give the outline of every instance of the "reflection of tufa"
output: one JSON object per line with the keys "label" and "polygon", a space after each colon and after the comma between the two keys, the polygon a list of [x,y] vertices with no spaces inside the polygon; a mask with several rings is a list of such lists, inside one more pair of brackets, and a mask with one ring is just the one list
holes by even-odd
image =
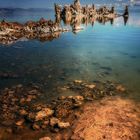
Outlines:
{"label": "reflection of tufa", "polygon": [[81,22],[82,23],[87,25],[89,23],[94,24],[94,21],[98,21],[100,23],[105,24],[105,22],[110,21],[111,24],[113,24],[113,20],[119,16],[128,17],[129,13],[128,11],[128,7],[127,5],[123,14],[117,14],[114,7],[109,8],[105,6],[101,7],[97,9],[96,8],[94,4],[90,5],[82,6],[81,5],[79,0],[75,0],[73,4],[68,5],[64,5],[64,7],[62,7],[59,5],[55,4],[56,21],[57,21],[61,22],[59,21],[63,20],[65,24],[71,25],[72,27],[73,32],[80,31],[78,30],[84,29],[80,27]]}
{"label": "reflection of tufa", "polygon": [[129,15],[128,6],[126,6],[125,9],[123,16],[126,17],[130,16]]}

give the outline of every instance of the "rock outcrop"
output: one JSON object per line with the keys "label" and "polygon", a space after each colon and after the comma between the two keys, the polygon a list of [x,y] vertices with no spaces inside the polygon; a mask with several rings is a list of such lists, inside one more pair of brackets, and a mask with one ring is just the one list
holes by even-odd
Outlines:
{"label": "rock outcrop", "polygon": [[[91,23],[93,26],[94,22],[94,21],[98,21],[99,23],[103,23],[103,24],[108,21],[110,21],[112,25],[114,19],[120,16],[122,16],[116,12],[114,7],[109,8],[105,6],[101,7],[97,9],[94,4],[90,5],[83,6],[81,5],[79,0],[75,0],[73,4],[68,5],[64,5],[63,9],[62,6],[55,4],[55,10],[57,21],[58,19],[60,23],[61,20],[65,21],[63,22],[72,26],[73,33],[74,32],[78,32],[76,31],[84,29],[80,27],[80,24],[84,22],[84,24]],[[128,6],[126,6],[124,14],[121,14],[125,17],[129,15],[128,10]]]}
{"label": "rock outcrop", "polygon": [[54,22],[51,20],[47,20],[43,18],[39,19],[41,20],[34,22],[36,21],[28,21],[24,24],[23,24],[16,22],[10,22],[4,21],[4,20],[0,22],[0,43],[3,44],[12,44],[14,42],[20,41],[20,39],[25,37],[27,39],[39,39],[41,41],[51,40],[55,38],[58,38],[62,32],[66,31],[69,29],[65,29],[61,26],[60,26],[59,22]]}

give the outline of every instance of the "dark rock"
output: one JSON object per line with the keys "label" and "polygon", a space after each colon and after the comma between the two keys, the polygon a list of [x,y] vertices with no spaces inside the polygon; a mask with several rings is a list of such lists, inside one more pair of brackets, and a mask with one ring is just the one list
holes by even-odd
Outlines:
{"label": "dark rock", "polygon": [[40,126],[36,124],[33,124],[32,128],[35,130],[40,130]]}

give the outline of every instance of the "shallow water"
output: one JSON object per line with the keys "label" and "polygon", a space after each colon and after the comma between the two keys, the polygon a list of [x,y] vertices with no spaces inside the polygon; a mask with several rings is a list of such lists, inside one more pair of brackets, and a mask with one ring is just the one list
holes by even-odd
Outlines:
{"label": "shallow water", "polygon": [[[105,81],[109,80],[114,82],[121,83],[125,85],[127,89],[131,90],[129,97],[135,99],[140,100],[140,89],[139,85],[140,81],[140,38],[139,40],[140,32],[140,7],[132,7],[131,9],[130,16],[126,25],[124,25],[124,18],[116,18],[112,26],[109,22],[104,25],[99,23],[95,22],[93,26],[89,24],[87,26],[83,24],[84,30],[75,34],[71,32],[63,33],[60,37],[49,42],[42,42],[35,40],[21,41],[11,45],[7,46],[0,45],[0,73],[10,73],[18,75],[18,77],[6,78],[0,78],[0,88],[2,89],[6,87],[21,83],[22,84],[35,83],[42,86],[45,90],[47,99],[49,100],[48,96],[49,97],[54,97],[59,96],[56,92],[57,87],[64,85],[68,82],[76,79],[80,79],[86,81],[94,82],[95,81]],[[42,13],[38,12],[37,16],[32,16],[33,13],[28,13],[28,17],[36,20],[40,17],[47,17],[44,12]],[[5,16],[6,20],[14,21],[16,20],[16,16]],[[18,21],[24,22],[29,19],[24,16]],[[54,18],[53,13],[49,12],[50,17]]]}

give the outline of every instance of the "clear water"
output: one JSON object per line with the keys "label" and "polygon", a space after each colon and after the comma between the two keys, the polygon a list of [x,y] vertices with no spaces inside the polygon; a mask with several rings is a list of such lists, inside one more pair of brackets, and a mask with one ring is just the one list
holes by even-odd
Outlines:
{"label": "clear water", "polygon": [[[46,93],[46,97],[53,97],[58,96],[56,91],[57,87],[61,86],[70,81],[77,79],[79,79],[92,82],[98,80],[103,81],[110,80],[114,82],[118,82],[123,84],[131,91],[129,97],[140,100],[140,7],[132,7],[130,12],[130,16],[126,25],[125,26],[123,18],[115,19],[113,26],[109,22],[104,25],[95,22],[94,26],[88,25],[87,26],[83,25],[85,29],[82,31],[75,34],[71,32],[63,33],[59,38],[49,42],[41,42],[37,40],[31,40],[23,42],[18,42],[15,44],[8,46],[0,45],[0,72],[10,72],[19,75],[19,78],[0,79],[0,88],[2,89],[9,86],[21,83],[22,84],[27,84],[32,82],[41,85],[45,89]],[[6,19],[12,21],[19,21],[24,22],[29,19],[36,20],[42,17],[48,18],[47,13],[41,13],[36,11],[36,14],[32,12],[28,13],[28,17],[21,15],[17,16],[17,14],[10,16],[9,15],[5,16]],[[48,14],[53,20],[54,16],[54,13],[50,11]]]}

